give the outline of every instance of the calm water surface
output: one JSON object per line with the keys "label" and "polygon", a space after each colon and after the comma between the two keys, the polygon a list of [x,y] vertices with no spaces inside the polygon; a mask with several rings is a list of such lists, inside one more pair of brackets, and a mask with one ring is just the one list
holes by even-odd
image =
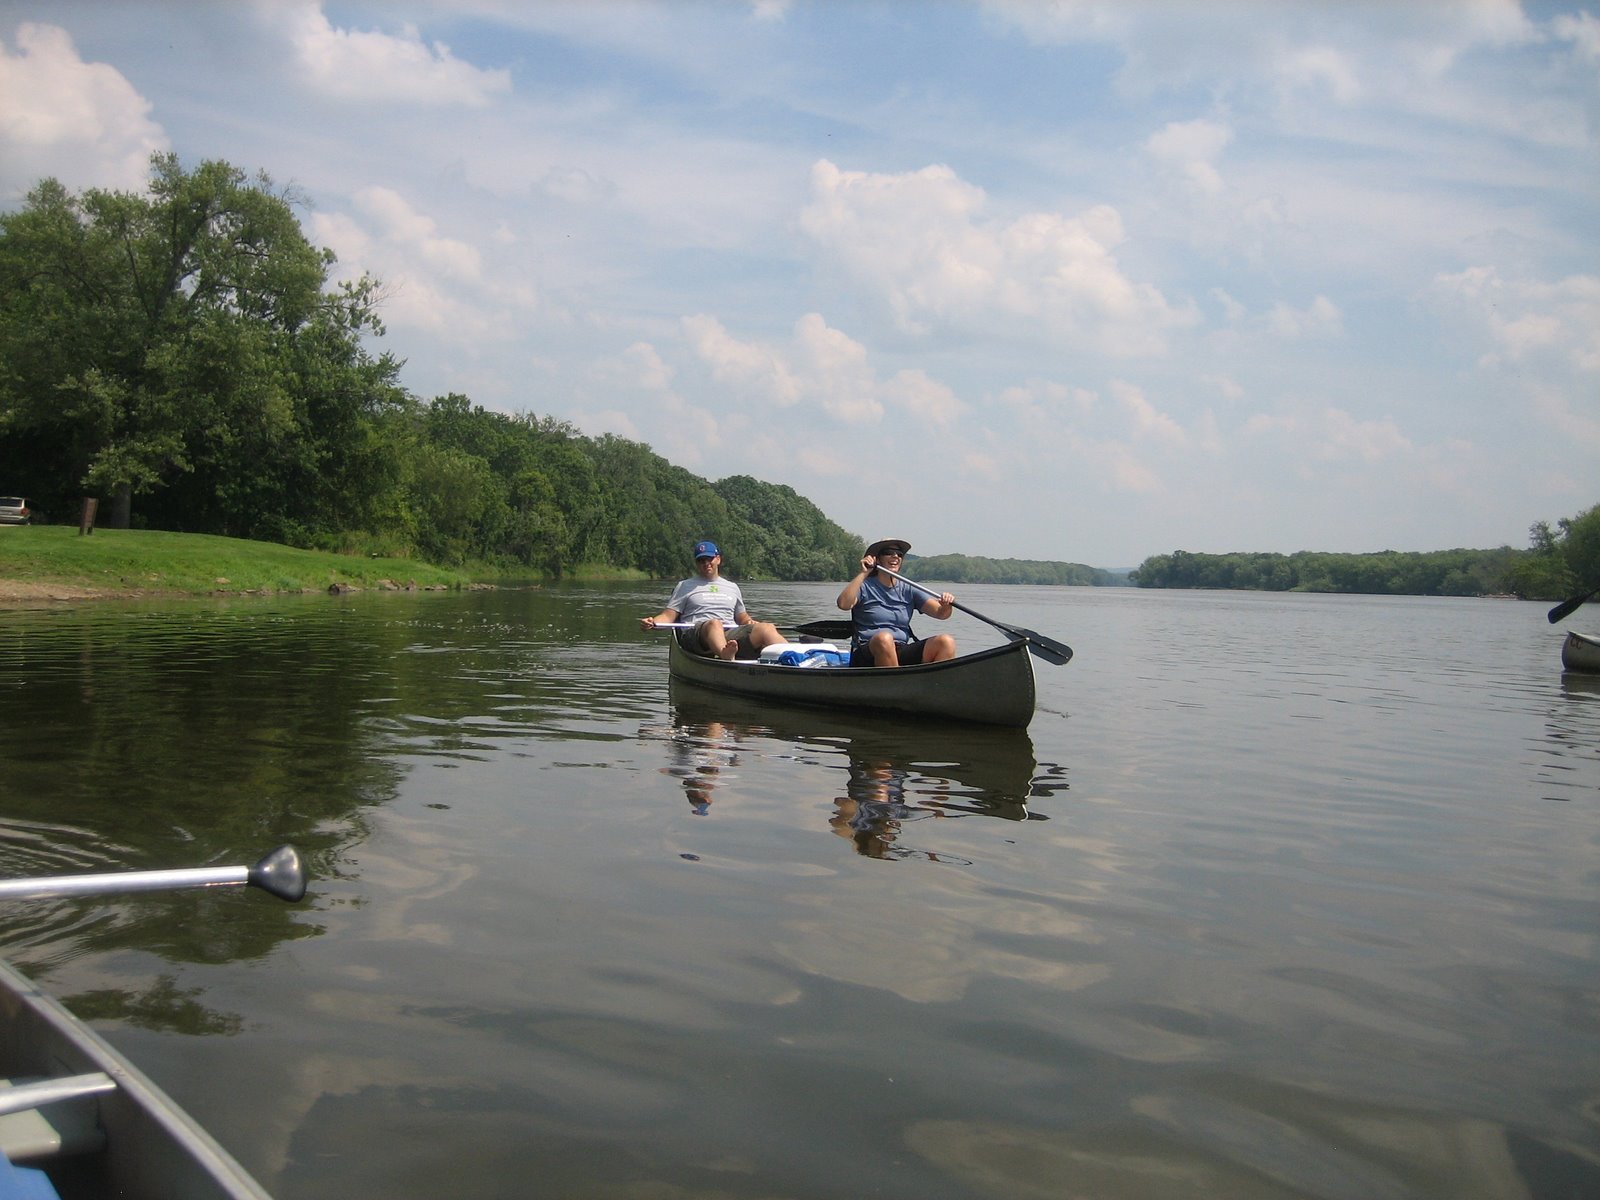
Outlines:
{"label": "calm water surface", "polygon": [[[344,1197],[760,1198],[1577,1197],[1600,1197],[1600,681],[1564,675],[1543,607],[1509,602],[992,587],[959,590],[968,606],[1073,644],[1069,667],[1037,661],[1041,708],[1029,731],[968,732],[765,707],[668,686],[663,645],[636,628],[666,589],[623,585],[464,594],[97,605],[0,613],[0,873],[19,874],[249,862],[281,840],[302,846],[316,875],[307,903],[290,908],[254,892],[190,892],[0,908],[4,953],[103,1031],[203,1121],[281,1200]],[[746,594],[759,614],[793,622],[831,615],[832,585],[755,585]],[[995,642],[995,631],[959,614],[947,627],[968,649]]]}

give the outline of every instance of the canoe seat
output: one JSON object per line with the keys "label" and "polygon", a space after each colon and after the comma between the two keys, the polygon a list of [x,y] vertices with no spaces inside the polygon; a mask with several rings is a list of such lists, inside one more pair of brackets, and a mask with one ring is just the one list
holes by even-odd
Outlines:
{"label": "canoe seat", "polygon": [[0,1082],[0,1154],[13,1162],[26,1162],[55,1157],[100,1152],[107,1142],[98,1118],[97,1096],[116,1087],[115,1083],[101,1072],[62,1078],[19,1078]]}

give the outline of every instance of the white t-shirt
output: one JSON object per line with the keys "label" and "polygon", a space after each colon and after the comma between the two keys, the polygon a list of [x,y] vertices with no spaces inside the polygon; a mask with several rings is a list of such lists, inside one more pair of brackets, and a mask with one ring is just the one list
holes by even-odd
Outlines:
{"label": "white t-shirt", "polygon": [[666,607],[678,613],[681,620],[695,624],[715,618],[729,624],[735,623],[737,613],[744,611],[741,591],[736,583],[724,578],[709,580],[697,576],[682,581],[676,587]]}

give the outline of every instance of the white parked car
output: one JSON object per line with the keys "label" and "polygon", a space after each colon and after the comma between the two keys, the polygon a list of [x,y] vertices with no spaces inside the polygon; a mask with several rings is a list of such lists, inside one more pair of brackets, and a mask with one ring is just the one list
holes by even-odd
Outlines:
{"label": "white parked car", "polygon": [[33,515],[27,506],[25,497],[0,496],[0,524],[29,524]]}

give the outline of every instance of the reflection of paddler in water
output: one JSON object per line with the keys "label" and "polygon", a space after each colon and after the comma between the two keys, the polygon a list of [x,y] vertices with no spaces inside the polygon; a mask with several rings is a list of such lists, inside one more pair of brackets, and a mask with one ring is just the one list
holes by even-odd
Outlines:
{"label": "reflection of paddler in water", "polygon": [[860,855],[882,859],[920,858],[935,862],[969,864],[969,860],[947,853],[909,847],[903,841],[905,826],[914,821],[984,815],[1017,821],[1049,819],[1028,810],[1029,796],[1047,794],[1061,788],[1037,774],[1038,767],[1027,731],[1002,729],[950,729],[931,739],[927,730],[860,730],[847,741],[849,779],[844,796],[837,797],[830,825],[835,833],[852,841]]}
{"label": "reflection of paddler in water", "polygon": [[835,833],[852,841],[858,853],[869,858],[884,859],[923,855],[934,861],[940,861],[935,853],[896,846],[904,822],[924,816],[943,817],[938,809],[923,809],[905,802],[906,771],[888,761],[863,759],[851,753],[847,794],[835,799],[836,813],[828,822]]}
{"label": "reflection of paddler in water", "polygon": [[701,722],[676,722],[669,741],[671,763],[659,770],[665,774],[679,777],[692,810],[697,815],[707,815],[716,788],[733,776],[728,773],[739,764],[739,758],[732,732],[722,721],[709,720]]}

